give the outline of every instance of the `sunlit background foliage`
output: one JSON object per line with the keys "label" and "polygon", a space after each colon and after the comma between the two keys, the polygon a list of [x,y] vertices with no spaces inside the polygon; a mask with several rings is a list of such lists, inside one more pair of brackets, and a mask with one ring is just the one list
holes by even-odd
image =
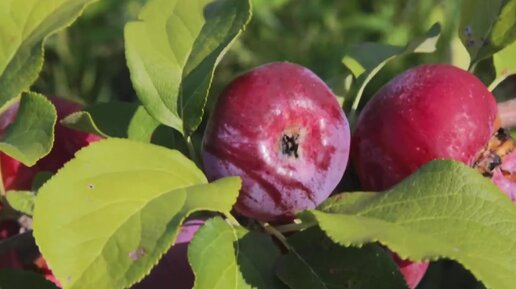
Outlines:
{"label": "sunlit background foliage", "polygon": [[[348,73],[341,60],[350,45],[367,41],[403,45],[416,36],[424,33],[435,21],[443,24],[443,33],[436,54],[409,56],[390,63],[386,68],[368,87],[366,95],[370,95],[382,84],[404,69],[418,64],[439,62],[458,63],[466,61],[456,36],[459,18],[460,1],[428,0],[361,1],[357,0],[340,1],[330,0],[254,0],[254,18],[243,35],[232,48],[219,67],[215,79],[213,95],[238,74],[258,65],[273,61],[290,61],[307,66],[332,85],[338,93],[344,78]],[[37,91],[84,101],[88,103],[112,100],[135,100],[124,58],[123,43],[123,27],[126,22],[135,19],[140,7],[147,1],[141,0],[102,0],[91,6],[73,26],[51,38],[46,45],[46,62],[41,78],[35,85]]]}

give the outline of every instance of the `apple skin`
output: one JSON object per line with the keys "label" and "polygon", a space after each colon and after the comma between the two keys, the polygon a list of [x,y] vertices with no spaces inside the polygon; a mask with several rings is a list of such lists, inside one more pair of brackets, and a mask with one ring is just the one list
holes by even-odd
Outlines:
{"label": "apple skin", "polygon": [[[15,250],[10,250],[0,256],[0,269],[11,268],[18,269],[22,269],[23,267],[22,263],[17,254]],[[20,230],[20,226],[19,223],[13,220],[4,220],[0,222],[0,240],[4,240],[8,238],[18,234]]]}
{"label": "apple skin", "polygon": [[363,188],[367,190],[379,191],[388,189],[415,171],[429,161],[440,158],[457,160],[471,166],[480,152],[492,136],[496,129],[497,109],[495,99],[481,81],[472,74],[450,65],[436,64],[421,66],[408,70],[391,81],[381,89],[365,107],[360,116],[355,133],[352,139],[352,161]]}
{"label": "apple skin", "polygon": [[[408,70],[385,85],[366,105],[359,118],[351,147],[353,164],[363,189],[374,191],[383,191],[389,189],[429,161],[442,158],[456,160],[471,166],[497,129],[497,108],[495,99],[481,81],[471,74],[453,66],[442,64],[421,66]],[[417,263],[401,260],[394,254],[394,258],[411,289],[415,288],[425,273],[429,263],[421,262]]]}
{"label": "apple skin", "polygon": [[205,222],[203,219],[196,219],[194,218],[183,223],[181,230],[174,244],[153,269],[150,274],[137,284],[130,288],[133,289],[191,289],[194,284],[194,275],[187,259],[187,251],[188,245],[198,230]]}
{"label": "apple skin", "polygon": [[264,221],[286,221],[292,218],[296,211],[315,207],[330,195],[341,179],[348,162],[350,134],[348,122],[334,95],[324,82],[308,69],[298,65],[285,62],[277,62],[258,67],[238,77],[220,95],[209,120],[203,139],[202,154],[205,172],[209,179],[213,180],[227,176],[241,176],[243,185],[234,210],[245,216]]}
{"label": "apple skin", "polygon": [[[57,116],[57,122],[55,128],[55,135],[54,144],[50,153],[39,161],[32,167],[27,167],[18,161],[3,153],[0,153],[0,165],[2,172],[2,177],[5,190],[30,190],[34,176],[41,171],[55,172],[74,156],[75,152],[92,142],[102,139],[99,136],[74,130],[61,125],[59,121],[70,114],[82,109],[82,105],[57,97],[49,97],[49,100],[53,103],[56,108]],[[0,117],[0,137],[10,123],[14,121],[19,107],[19,103],[15,103],[4,112]],[[44,260],[40,255],[33,263],[47,279],[53,282],[60,288],[60,283],[54,276]],[[19,258],[14,251],[10,256],[12,260]],[[19,260],[15,266],[21,267]]]}
{"label": "apple skin", "polygon": [[491,179],[498,187],[510,197],[513,203],[516,203],[516,149],[502,158],[502,164],[494,170]]}
{"label": "apple skin", "polygon": [[[55,172],[68,161],[72,159],[76,151],[86,146],[90,143],[101,139],[101,137],[96,135],[74,130],[61,125],[59,121],[70,114],[81,110],[82,105],[57,97],[49,97],[49,100],[53,103],[56,108],[58,119],[55,128],[55,137],[54,144],[50,153],[39,161],[32,167],[27,167],[18,161],[3,153],[0,153],[0,163],[5,190],[27,190],[31,189],[32,182],[35,175],[41,171]],[[16,103],[0,116],[0,136],[2,135],[6,127],[14,121],[19,104],[20,103]]]}
{"label": "apple skin", "polygon": [[414,262],[407,260],[401,259],[397,254],[391,253],[395,262],[399,268],[400,271],[404,277],[407,284],[409,288],[414,289],[419,284],[427,270],[430,264],[426,262]]}
{"label": "apple skin", "polygon": [[58,288],[62,288],[61,284],[54,275],[52,271],[48,265],[45,259],[41,256],[40,256],[33,261],[33,265],[37,268],[38,272],[42,274],[46,280],[47,280],[55,284]]}

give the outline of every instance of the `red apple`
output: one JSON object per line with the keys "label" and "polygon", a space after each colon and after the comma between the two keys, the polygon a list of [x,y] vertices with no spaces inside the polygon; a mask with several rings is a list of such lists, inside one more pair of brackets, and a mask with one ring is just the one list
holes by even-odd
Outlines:
{"label": "red apple", "polygon": [[[22,268],[22,264],[17,254],[14,250],[10,250],[0,256],[0,269],[9,268],[20,269]],[[4,220],[0,222],[0,240],[4,240],[8,238],[18,234],[20,230],[20,226],[17,221],[11,220]]]}
{"label": "red apple", "polygon": [[[73,158],[75,152],[90,143],[102,139],[99,136],[87,133],[81,132],[65,127],[58,122],[60,120],[72,113],[81,110],[81,105],[70,101],[55,97],[49,97],[50,100],[56,108],[58,119],[55,128],[55,135],[54,144],[50,153],[39,161],[32,167],[28,167],[16,160],[3,153],[0,153],[0,165],[2,172],[2,177],[5,190],[30,190],[34,176],[41,171],[55,172],[68,161]],[[20,103],[16,103],[3,113],[0,117],[0,137],[8,125],[14,121]],[[45,260],[41,256],[33,263],[38,267],[48,280],[52,281],[58,286],[60,285],[46,264]],[[11,258],[17,258],[16,252],[12,252]]]}
{"label": "red apple", "polygon": [[395,253],[391,253],[392,256],[400,271],[404,277],[407,284],[411,289],[416,288],[424,276],[430,264],[426,262],[414,262],[407,260],[402,259],[397,255]]}
{"label": "red apple", "polygon": [[[495,99],[482,82],[470,73],[449,65],[438,64],[420,66],[405,72],[388,83],[370,100],[363,110],[358,121],[356,131],[352,139],[352,160],[363,189],[377,191],[387,190],[428,162],[435,159],[453,159],[478,168],[483,173],[489,175],[498,164],[495,152],[502,142],[495,139],[498,128],[497,109]],[[395,258],[410,288],[414,288],[422,277],[428,265],[424,263],[413,263]],[[501,182],[499,175],[495,168],[495,182]],[[492,151],[488,143],[495,143]]]}
{"label": "red apple", "polygon": [[192,219],[187,221],[183,224],[180,232],[174,244],[153,269],[150,274],[139,283],[130,288],[132,289],[192,289],[194,282],[194,275],[187,259],[187,251],[188,245],[198,230],[205,222],[203,219]]}
{"label": "red apple", "polygon": [[[61,98],[53,97],[49,97],[50,101],[55,105],[58,117],[57,123],[55,127],[55,138],[53,147],[50,153],[39,161],[32,167],[28,167],[14,159],[3,153],[0,153],[0,162],[4,186],[6,190],[27,190],[31,188],[32,182],[34,177],[38,172],[43,171],[55,172],[74,156],[75,152],[90,143],[102,139],[96,135],[78,131],[68,128],[60,124],[59,121],[70,114],[82,109],[81,105]],[[15,104],[0,116],[0,137],[8,125],[14,121],[19,104]]]}
{"label": "red apple", "polygon": [[33,263],[39,271],[47,280],[53,282],[58,288],[62,288],[61,284],[54,275],[52,271],[48,265],[45,259],[41,256],[39,256]]}
{"label": "red apple", "polygon": [[516,203],[516,151],[513,151],[501,158],[501,164],[493,170],[492,181],[503,191],[509,196],[514,203]]}
{"label": "red apple", "polygon": [[335,96],[322,80],[309,70],[299,65],[284,62],[268,64],[254,69],[235,79],[219,97],[208,123],[203,142],[202,151],[205,172],[211,181],[226,176],[242,176],[243,185],[235,207],[236,211],[247,217],[268,221],[286,220],[292,218],[296,211],[315,207],[328,197],[342,178],[348,160],[350,132],[347,120]]}
{"label": "red apple", "polygon": [[394,79],[381,89],[368,103],[362,112],[358,121],[356,131],[352,139],[353,164],[364,189],[378,191],[390,188],[428,162],[439,158],[452,159],[473,166],[479,154],[496,131],[497,107],[493,96],[478,78],[467,72],[449,65],[438,64],[436,65],[424,65],[407,71]]}

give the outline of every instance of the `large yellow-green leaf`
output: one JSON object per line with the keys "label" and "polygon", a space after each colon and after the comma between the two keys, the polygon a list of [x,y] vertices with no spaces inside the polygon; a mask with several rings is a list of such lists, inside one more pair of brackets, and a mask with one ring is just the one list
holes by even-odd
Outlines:
{"label": "large yellow-green leaf", "polygon": [[133,85],[142,103],[152,116],[164,124],[174,128],[186,135],[190,135],[200,124],[206,99],[213,75],[216,66],[235,38],[241,33],[251,16],[251,10],[249,0],[164,0],[152,0],[144,8],[139,16],[139,20],[126,25],[125,31],[126,55]]}
{"label": "large yellow-green leaf", "polygon": [[178,152],[154,145],[122,139],[108,139],[93,144],[77,153],[76,157],[40,188],[35,204],[34,217],[34,235],[40,249],[56,276],[66,289],[118,289],[127,288],[144,277],[173,243],[184,218],[194,211],[207,210],[229,213],[240,188],[240,178],[227,178],[208,184],[202,172],[188,159]]}
{"label": "large yellow-green leaf", "polygon": [[403,258],[415,260],[434,260],[440,258],[446,258],[458,261],[490,289],[513,289],[516,282],[516,217],[516,205],[492,183],[475,170],[457,162],[440,160],[430,163],[392,189],[382,193],[345,193],[332,198],[321,205],[319,209],[303,213],[305,220],[316,220],[321,228],[334,241],[344,246],[360,246],[364,244],[378,241],[397,253]]}
{"label": "large yellow-green leaf", "polygon": [[97,0],[1,0],[0,5],[0,107],[4,106],[9,100],[19,95],[22,91],[27,90],[36,79],[43,65],[43,43],[48,36],[72,23],[81,13],[87,4]]}

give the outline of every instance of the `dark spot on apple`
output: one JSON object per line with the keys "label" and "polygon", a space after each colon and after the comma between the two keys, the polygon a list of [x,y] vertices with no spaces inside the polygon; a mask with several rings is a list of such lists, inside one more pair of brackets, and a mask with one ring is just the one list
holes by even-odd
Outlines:
{"label": "dark spot on apple", "polygon": [[494,154],[493,158],[490,164],[489,163],[489,168],[491,171],[493,170],[500,165],[501,165],[502,162],[501,157],[495,154]]}
{"label": "dark spot on apple", "polygon": [[507,129],[501,128],[499,128],[496,133],[496,136],[495,136],[498,140],[502,142],[507,140],[511,137],[510,136],[508,132]]}
{"label": "dark spot on apple", "polygon": [[498,168],[503,162],[503,158],[514,150],[516,143],[510,136],[509,132],[505,129],[499,128],[494,134],[488,142],[477,158],[477,159],[473,165],[483,176],[488,177],[492,177],[494,170]]}
{"label": "dark spot on apple", "polygon": [[281,146],[282,154],[290,157],[293,156],[296,158],[299,158],[299,152],[298,154],[299,144],[299,134],[295,134],[290,135],[286,134],[283,134],[281,142]]}

